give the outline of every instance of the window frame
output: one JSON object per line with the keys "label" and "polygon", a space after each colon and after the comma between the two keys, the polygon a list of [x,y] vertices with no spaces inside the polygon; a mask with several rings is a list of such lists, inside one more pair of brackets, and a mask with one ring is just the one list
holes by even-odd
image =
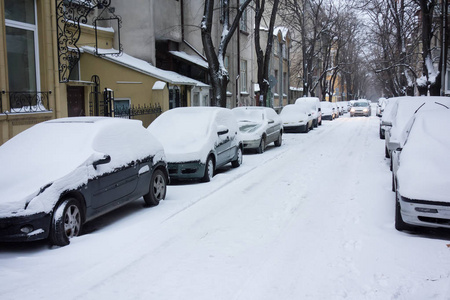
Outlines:
{"label": "window frame", "polygon": [[241,59],[240,62],[240,70],[241,74],[240,75],[241,79],[240,86],[240,92],[243,93],[247,93],[248,91],[248,87],[247,80],[248,72],[247,67],[248,69],[248,64],[247,60]]}
{"label": "window frame", "polygon": [[[35,69],[36,91],[40,91],[41,84],[40,79],[39,43],[38,32],[38,26],[37,5],[36,0],[32,0],[34,9],[34,24],[7,19],[4,15],[5,29],[9,27],[33,32],[34,44],[34,59]],[[10,66],[8,66],[8,89],[10,85],[9,78]],[[8,45],[6,43],[6,57],[8,56],[7,49]]]}

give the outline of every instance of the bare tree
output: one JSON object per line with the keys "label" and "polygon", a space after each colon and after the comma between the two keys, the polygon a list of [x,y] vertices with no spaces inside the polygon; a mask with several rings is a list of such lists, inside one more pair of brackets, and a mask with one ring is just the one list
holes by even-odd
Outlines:
{"label": "bare tree", "polygon": [[419,38],[416,15],[417,9],[417,5],[411,1],[399,0],[371,0],[367,1],[366,12],[370,19],[369,42],[371,49],[371,53],[369,59],[371,66],[384,90],[383,94],[386,96],[414,95],[414,87],[417,77],[417,53],[419,46]]}
{"label": "bare tree", "polygon": [[[209,73],[211,81],[213,93],[213,97],[216,106],[226,107],[226,90],[229,80],[229,75],[224,65],[224,59],[228,45],[234,33],[239,25],[241,16],[246,8],[252,0],[246,0],[241,3],[237,9],[233,19],[231,21],[230,10],[230,0],[220,0],[220,9],[215,9],[215,0],[205,0],[204,11],[201,27],[202,42],[206,57],[208,61],[209,69]],[[213,17],[215,11],[219,11],[221,13],[222,33],[217,49],[215,48],[212,37]]]}
{"label": "bare tree", "polygon": [[260,36],[261,22],[263,18],[265,9],[266,1],[264,0],[255,0],[255,47],[257,60],[258,70],[258,76],[257,78],[260,89],[260,93],[263,97],[263,105],[265,105],[267,97],[267,93],[269,89],[269,68],[272,50],[273,48],[273,35],[274,27],[278,9],[279,0],[274,0],[272,6],[272,10],[270,16],[267,43],[264,51],[262,50],[261,45]]}

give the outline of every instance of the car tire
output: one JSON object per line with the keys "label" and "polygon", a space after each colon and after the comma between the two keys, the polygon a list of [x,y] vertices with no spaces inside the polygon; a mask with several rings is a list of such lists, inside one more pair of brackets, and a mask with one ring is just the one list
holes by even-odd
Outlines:
{"label": "car tire", "polygon": [[390,158],[390,155],[387,147],[385,147],[385,158]]}
{"label": "car tire", "polygon": [[239,146],[236,151],[236,160],[232,161],[231,163],[233,168],[235,168],[239,167],[242,163],[243,159],[243,155],[242,150]]}
{"label": "car tire", "polygon": [[83,211],[79,202],[79,201],[74,198],[69,198],[64,200],[58,205],[54,211],[52,218],[52,224],[49,236],[50,241],[52,245],[61,246],[65,246],[70,243],[70,239],[80,234],[84,218]]}
{"label": "car tire", "polygon": [[398,197],[399,197],[398,192],[396,192],[396,199],[395,204],[396,202],[395,213],[395,228],[399,231],[413,231],[414,227],[404,222],[401,215],[401,209]]}
{"label": "car tire", "polygon": [[257,149],[257,153],[260,154],[264,152],[265,150],[266,145],[265,141],[265,137],[263,136],[260,141],[260,143]]}
{"label": "car tire", "polygon": [[276,147],[280,147],[282,144],[282,134],[281,131],[277,139],[274,143],[274,144]]}
{"label": "car tire", "polygon": [[382,130],[380,128],[379,132],[379,136],[381,140],[382,138],[384,141],[385,137],[385,136]]}
{"label": "car tire", "polygon": [[167,179],[163,172],[159,169],[155,169],[153,173],[149,184],[149,191],[145,196],[144,194],[143,198],[147,206],[157,206],[161,200],[164,200],[165,198],[166,193],[167,189]]}
{"label": "car tire", "polygon": [[304,131],[304,133],[308,133],[309,131],[309,127],[307,123]]}
{"label": "car tire", "polygon": [[214,162],[212,157],[210,155],[207,159],[205,167],[205,171],[204,175],[202,179],[203,182],[210,182],[214,175]]}

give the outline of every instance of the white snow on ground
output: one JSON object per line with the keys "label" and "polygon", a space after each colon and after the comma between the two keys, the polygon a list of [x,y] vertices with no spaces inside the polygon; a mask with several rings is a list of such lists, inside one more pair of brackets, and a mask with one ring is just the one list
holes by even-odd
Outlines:
{"label": "white snow on ground", "polygon": [[243,166],[235,169],[226,168],[209,183],[180,184],[169,186],[166,200],[156,207],[144,209],[142,199],[87,225],[86,234],[73,240],[68,247],[48,249],[47,243],[17,244],[0,244],[0,299],[265,299],[450,299],[450,235],[446,232],[413,234],[397,232],[394,228],[394,195],[391,191],[391,176],[388,162],[384,157],[384,141],[378,138],[379,118],[342,118],[332,121],[323,121],[323,125],[305,134],[284,134],[282,147],[270,146],[264,154],[245,154]]}

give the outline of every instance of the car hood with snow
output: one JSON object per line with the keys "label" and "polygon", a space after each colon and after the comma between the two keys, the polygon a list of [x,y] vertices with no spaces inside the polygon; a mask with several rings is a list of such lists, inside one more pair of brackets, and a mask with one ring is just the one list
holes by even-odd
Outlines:
{"label": "car hood with snow", "polygon": [[450,109],[435,111],[429,111],[418,113],[415,117],[405,144],[401,152],[400,165],[397,174],[398,185],[400,194],[405,197],[412,199],[445,202],[450,203],[450,179],[448,175],[448,170],[450,170],[450,161],[448,158],[448,151],[450,148],[450,136],[448,133],[450,129]]}

